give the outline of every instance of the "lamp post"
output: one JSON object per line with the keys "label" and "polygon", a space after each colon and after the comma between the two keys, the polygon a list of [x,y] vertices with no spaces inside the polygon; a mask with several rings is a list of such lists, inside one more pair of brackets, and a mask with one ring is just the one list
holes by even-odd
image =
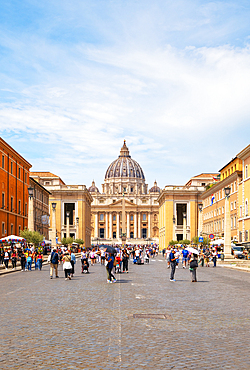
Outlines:
{"label": "lamp post", "polygon": [[[175,225],[176,219],[174,215],[173,216],[172,220],[173,222],[173,240],[175,240]],[[165,247],[165,244],[164,245]]]}
{"label": "lamp post", "polygon": [[198,237],[200,237],[202,232],[202,213],[203,205],[204,204],[200,203],[198,205],[198,211],[199,209],[198,216]]}
{"label": "lamp post", "polygon": [[69,220],[70,212],[68,211],[66,211],[66,238],[69,238],[70,237],[69,224]]}
{"label": "lamp post", "polygon": [[51,234],[52,249],[53,249],[57,247],[56,242],[56,204],[54,201],[52,204],[52,236]]}
{"label": "lamp post", "polygon": [[226,187],[224,188],[225,198],[225,210],[224,229],[224,254],[225,258],[231,258],[231,234],[230,215],[229,201],[230,195],[230,191],[231,191],[230,187]]}
{"label": "lamp post", "polygon": [[79,239],[79,217],[76,217],[76,239]]}
{"label": "lamp post", "polygon": [[30,231],[34,231],[34,188],[30,187],[28,189],[29,198],[28,219],[28,228]]}
{"label": "lamp post", "polygon": [[184,211],[183,216],[183,240],[186,240],[187,238],[187,231],[186,233],[187,227],[187,222],[186,217],[187,215]]}

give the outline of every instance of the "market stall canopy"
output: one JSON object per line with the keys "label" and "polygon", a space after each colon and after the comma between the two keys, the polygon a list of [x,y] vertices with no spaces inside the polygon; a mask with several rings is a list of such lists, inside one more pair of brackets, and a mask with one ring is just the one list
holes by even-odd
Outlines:
{"label": "market stall canopy", "polygon": [[26,239],[23,238],[15,235],[11,235],[6,237],[5,237],[1,239],[0,238],[0,242],[9,242],[13,243],[24,242]]}

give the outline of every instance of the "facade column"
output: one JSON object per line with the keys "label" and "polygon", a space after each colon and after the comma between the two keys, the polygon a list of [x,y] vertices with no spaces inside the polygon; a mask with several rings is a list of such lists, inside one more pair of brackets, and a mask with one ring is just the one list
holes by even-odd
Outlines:
{"label": "facade column", "polygon": [[137,238],[137,214],[135,211],[134,216],[134,238]]}
{"label": "facade column", "polygon": [[127,216],[127,238],[130,238],[130,215],[128,211]]}
{"label": "facade column", "polygon": [[98,236],[98,213],[95,213],[95,224],[94,233],[94,237],[97,238]]}
{"label": "facade column", "polygon": [[141,236],[141,214],[142,213],[138,212],[138,237],[140,240]]}
{"label": "facade column", "polygon": [[117,225],[116,238],[119,239],[120,237],[120,216],[118,212],[117,211],[116,219]]}
{"label": "facade column", "polygon": [[112,217],[112,213],[109,213],[109,238],[113,238],[112,231],[112,224],[113,222]]}
{"label": "facade column", "polygon": [[107,240],[108,236],[108,212],[106,212],[105,217],[105,227],[106,225],[105,230],[105,237]]}
{"label": "facade column", "polygon": [[151,236],[151,215],[152,214],[148,213],[148,238],[152,237]]}

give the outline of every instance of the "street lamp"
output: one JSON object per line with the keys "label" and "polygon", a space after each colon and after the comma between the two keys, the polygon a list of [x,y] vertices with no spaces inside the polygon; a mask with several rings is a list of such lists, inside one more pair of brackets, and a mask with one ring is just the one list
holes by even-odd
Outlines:
{"label": "street lamp", "polygon": [[199,211],[198,216],[198,238],[201,234],[202,228],[202,214],[203,204],[201,203],[199,203],[198,206]]}
{"label": "street lamp", "polygon": [[186,212],[183,212],[183,239],[186,240],[187,238],[187,231],[186,233],[187,226],[187,222],[186,218],[187,216]]}
{"label": "street lamp", "polygon": [[28,189],[29,198],[28,209],[28,228],[30,231],[34,231],[34,188],[30,186]]}
{"label": "street lamp", "polygon": [[225,197],[228,198],[230,194],[231,188],[229,187],[225,187],[224,189]]}
{"label": "street lamp", "polygon": [[230,191],[231,191],[230,187],[226,187],[224,188],[225,198],[225,214],[224,229],[225,227],[224,234],[224,254],[226,258],[230,258],[231,256],[231,234],[230,215],[230,210],[229,203]]}
{"label": "street lamp", "polygon": [[76,239],[79,239],[79,217],[76,217]]}
{"label": "street lamp", "polygon": [[28,190],[29,197],[32,198],[34,195],[34,188],[33,187],[29,187]]}
{"label": "street lamp", "polygon": [[173,222],[173,240],[175,240],[175,225],[176,219],[174,215],[173,216],[172,220]]}
{"label": "street lamp", "polygon": [[51,244],[52,249],[56,248],[57,244],[56,246],[56,207],[57,203],[53,202],[51,203],[52,207],[52,233],[51,237],[52,245]]}
{"label": "street lamp", "polygon": [[66,211],[66,238],[69,238],[70,237],[69,222],[70,211]]}

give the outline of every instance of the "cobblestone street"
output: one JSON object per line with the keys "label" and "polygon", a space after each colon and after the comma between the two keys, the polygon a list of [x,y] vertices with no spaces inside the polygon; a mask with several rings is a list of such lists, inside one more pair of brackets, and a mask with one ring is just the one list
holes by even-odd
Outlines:
{"label": "cobblestone street", "polygon": [[[215,268],[198,268],[198,283],[191,283],[189,270],[179,268],[176,272],[177,281],[173,283],[169,281],[169,271],[160,255],[148,265],[140,266],[129,264],[130,273],[117,275],[117,284],[107,284],[105,267],[98,265],[90,267],[90,275],[80,274],[80,260],[76,266],[76,274],[72,281],[65,281],[61,265],[58,279],[49,280],[49,267],[45,265],[43,271],[18,272],[1,276],[1,369],[164,369],[250,369],[250,354],[248,341],[250,340],[249,302],[250,274],[220,267]],[[135,314],[166,314],[166,319],[134,318]]]}

